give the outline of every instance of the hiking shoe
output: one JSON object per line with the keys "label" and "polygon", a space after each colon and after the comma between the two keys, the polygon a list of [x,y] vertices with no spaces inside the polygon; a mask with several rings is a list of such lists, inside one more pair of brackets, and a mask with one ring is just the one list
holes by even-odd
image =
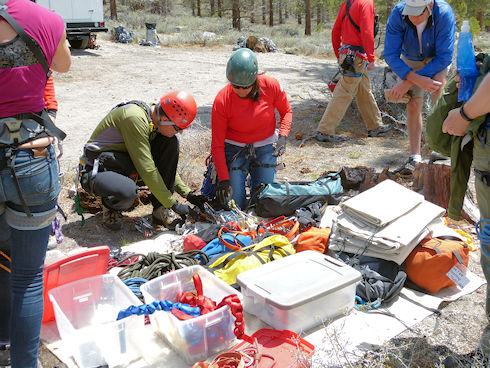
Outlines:
{"label": "hiking shoe", "polygon": [[184,221],[181,216],[177,214],[170,208],[165,208],[161,206],[153,210],[152,215],[152,220],[154,225],[161,225],[165,226],[168,230],[174,230],[178,224],[183,225]]}
{"label": "hiking shoe", "polygon": [[388,132],[392,129],[392,124],[388,124],[390,123],[386,124],[383,124],[381,125],[377,128],[372,130],[368,130],[368,137],[378,137],[383,135]]}
{"label": "hiking shoe", "polygon": [[330,135],[322,133],[318,131],[317,131],[315,135],[315,139],[321,142],[339,143],[347,140],[348,139],[343,136],[337,135]]}
{"label": "hiking shoe", "polygon": [[121,230],[122,226],[122,216],[121,211],[114,210],[106,207],[103,204],[103,226],[113,231],[116,231]]}
{"label": "hiking shoe", "polygon": [[418,162],[410,158],[408,161],[401,166],[392,172],[396,174],[397,173],[401,175],[405,175],[407,176],[412,175]]}

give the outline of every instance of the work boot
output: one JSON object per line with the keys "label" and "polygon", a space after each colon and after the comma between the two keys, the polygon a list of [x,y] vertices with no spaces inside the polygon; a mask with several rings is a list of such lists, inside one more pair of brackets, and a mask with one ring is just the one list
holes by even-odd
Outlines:
{"label": "work boot", "polygon": [[348,139],[343,136],[337,135],[331,135],[322,133],[318,131],[317,130],[315,137],[315,139],[321,142],[339,143],[347,140]]}
{"label": "work boot", "polygon": [[122,216],[121,211],[111,209],[103,205],[103,226],[113,231],[116,231],[121,230],[122,226]]}
{"label": "work boot", "polygon": [[377,128],[372,130],[368,130],[368,137],[378,137],[383,135],[388,132],[392,129],[392,124],[388,124],[390,123],[386,124],[383,124],[381,125]]}
{"label": "work boot", "polygon": [[184,220],[170,208],[165,208],[161,206],[153,210],[152,215],[153,225],[161,225],[165,226],[168,230],[175,230],[177,224],[183,224]]}

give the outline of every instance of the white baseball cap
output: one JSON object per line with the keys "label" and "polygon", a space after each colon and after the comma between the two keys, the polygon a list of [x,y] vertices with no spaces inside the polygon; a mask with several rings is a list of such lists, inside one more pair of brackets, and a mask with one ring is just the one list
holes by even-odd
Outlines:
{"label": "white baseball cap", "polygon": [[425,10],[427,8],[429,8],[430,13],[430,9],[428,5],[432,3],[434,1],[432,0],[405,0],[405,5],[403,10],[402,15],[409,15],[418,16],[422,14]]}

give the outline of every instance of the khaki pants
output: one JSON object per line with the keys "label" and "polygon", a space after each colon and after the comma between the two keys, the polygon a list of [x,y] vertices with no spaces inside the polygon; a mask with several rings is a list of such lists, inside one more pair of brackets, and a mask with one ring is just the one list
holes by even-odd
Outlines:
{"label": "khaki pants", "polygon": [[[339,81],[334,91],[332,100],[329,103],[319,123],[317,130],[322,133],[334,136],[336,128],[344,117],[346,111],[355,96],[362,117],[366,124],[368,130],[372,130],[378,128],[382,123],[381,115],[371,90],[370,82],[366,68],[367,61],[356,56],[355,61],[355,68],[357,73],[362,73],[362,77],[356,77],[342,76]],[[341,53],[338,64],[342,63],[346,55]]]}
{"label": "khaki pants", "polygon": [[[402,61],[403,61],[415,71],[421,70],[426,65],[433,59],[431,58],[427,58],[421,61],[411,60],[407,59],[405,56],[401,55],[400,57]],[[409,92],[413,98],[417,97],[422,98],[424,97],[424,90],[416,85],[413,85],[409,90]],[[441,71],[431,78],[440,81],[444,80],[445,84],[447,73],[447,68]]]}

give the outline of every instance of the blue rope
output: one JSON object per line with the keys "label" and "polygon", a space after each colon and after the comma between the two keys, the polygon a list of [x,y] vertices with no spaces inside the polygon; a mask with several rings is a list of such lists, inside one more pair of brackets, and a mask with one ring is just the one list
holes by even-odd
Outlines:
{"label": "blue rope", "polygon": [[378,298],[372,302],[369,302],[365,301],[360,297],[356,295],[355,298],[355,303],[354,308],[357,310],[362,310],[360,311],[367,310],[376,309],[380,307],[382,300],[381,298]]}
{"label": "blue rope", "polygon": [[485,246],[490,246],[490,219],[481,219],[475,226],[477,235],[481,243],[481,250],[483,254],[487,257],[490,257],[490,253],[485,249]]}
{"label": "blue rope", "polygon": [[170,311],[175,308],[191,316],[196,317],[200,316],[200,307],[192,307],[187,304],[177,303],[173,303],[167,300],[162,301],[155,301],[150,304],[146,304],[138,306],[131,306],[126,309],[122,310],[118,313],[117,320],[123,319],[132,315],[148,315],[152,314],[156,311]]}
{"label": "blue rope", "polygon": [[140,286],[148,281],[148,280],[145,279],[140,277],[134,277],[123,281],[130,289],[135,295],[139,297],[143,295],[142,294],[140,290]]}

